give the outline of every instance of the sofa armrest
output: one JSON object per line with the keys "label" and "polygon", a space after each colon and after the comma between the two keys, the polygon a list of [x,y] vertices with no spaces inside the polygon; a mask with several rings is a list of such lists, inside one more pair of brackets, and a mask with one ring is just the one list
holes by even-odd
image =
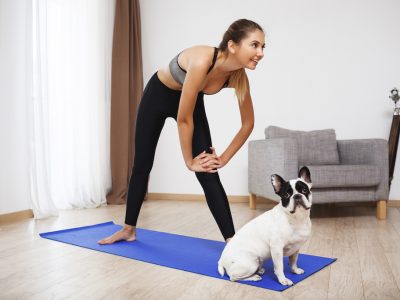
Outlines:
{"label": "sofa armrest", "polygon": [[376,193],[376,200],[387,200],[389,192],[389,179],[388,144],[387,140],[383,139],[356,139],[352,140],[337,140],[340,160],[341,164],[367,164],[379,166],[381,173],[381,182],[378,186]]}
{"label": "sofa armrest", "polygon": [[248,183],[249,193],[254,194],[271,199],[279,200],[279,198],[274,191],[270,179],[272,174],[278,174],[286,180],[297,178],[298,172],[298,166],[297,143],[295,139],[289,138],[273,138],[269,139],[250,141],[248,144]]}

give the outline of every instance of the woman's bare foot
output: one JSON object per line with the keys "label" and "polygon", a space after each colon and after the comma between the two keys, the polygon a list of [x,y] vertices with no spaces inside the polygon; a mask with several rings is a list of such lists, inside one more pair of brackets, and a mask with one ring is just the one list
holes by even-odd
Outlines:
{"label": "woman's bare foot", "polygon": [[99,241],[98,240],[98,244],[112,244],[118,241],[124,240],[127,241],[135,241],[136,239],[136,228],[132,226],[128,225],[125,225],[124,228],[110,236]]}

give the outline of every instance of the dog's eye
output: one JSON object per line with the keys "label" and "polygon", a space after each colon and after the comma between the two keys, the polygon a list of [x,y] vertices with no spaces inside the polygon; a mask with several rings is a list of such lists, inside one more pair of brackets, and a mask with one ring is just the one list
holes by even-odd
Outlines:
{"label": "dog's eye", "polygon": [[290,193],[286,193],[284,196],[285,198],[289,198],[290,197]]}
{"label": "dog's eye", "polygon": [[309,191],[305,188],[303,188],[302,191],[302,193],[307,193]]}

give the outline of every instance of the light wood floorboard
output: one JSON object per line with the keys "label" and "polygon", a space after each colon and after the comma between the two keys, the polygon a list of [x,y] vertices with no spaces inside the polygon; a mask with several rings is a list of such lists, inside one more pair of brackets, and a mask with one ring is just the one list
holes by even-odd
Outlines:
{"label": "light wood floorboard", "polygon": [[[0,299],[201,299],[387,299],[400,299],[400,207],[389,207],[387,220],[376,220],[374,207],[336,207],[328,205],[314,205],[311,213],[313,226],[312,235],[302,249],[302,253],[338,258],[337,262],[281,293],[176,270],[43,239],[37,235],[41,232],[88,225],[112,220],[120,225],[124,223],[125,206],[121,205],[84,210],[62,211],[58,217],[41,220],[26,220],[0,225]],[[222,237],[214,220],[205,203],[201,201],[182,201],[150,200],[144,202],[138,223],[139,227],[179,234],[223,241]],[[247,203],[231,203],[231,209],[236,229],[270,208],[270,204],[258,204],[256,210],[249,209]]]}

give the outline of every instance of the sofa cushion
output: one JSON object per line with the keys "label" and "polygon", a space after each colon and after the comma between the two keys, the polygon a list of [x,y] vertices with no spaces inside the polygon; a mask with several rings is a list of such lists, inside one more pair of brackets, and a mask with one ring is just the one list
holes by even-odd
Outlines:
{"label": "sofa cushion", "polygon": [[314,188],[324,188],[347,187],[369,187],[378,185],[382,180],[379,167],[374,165],[308,165],[311,174],[312,186]]}
{"label": "sofa cushion", "polygon": [[283,138],[287,137],[296,139],[298,147],[298,159],[300,165],[325,165],[340,164],[335,131],[334,129],[329,129],[310,131],[299,131],[286,129],[275,126],[270,126],[265,129],[265,138]]}

